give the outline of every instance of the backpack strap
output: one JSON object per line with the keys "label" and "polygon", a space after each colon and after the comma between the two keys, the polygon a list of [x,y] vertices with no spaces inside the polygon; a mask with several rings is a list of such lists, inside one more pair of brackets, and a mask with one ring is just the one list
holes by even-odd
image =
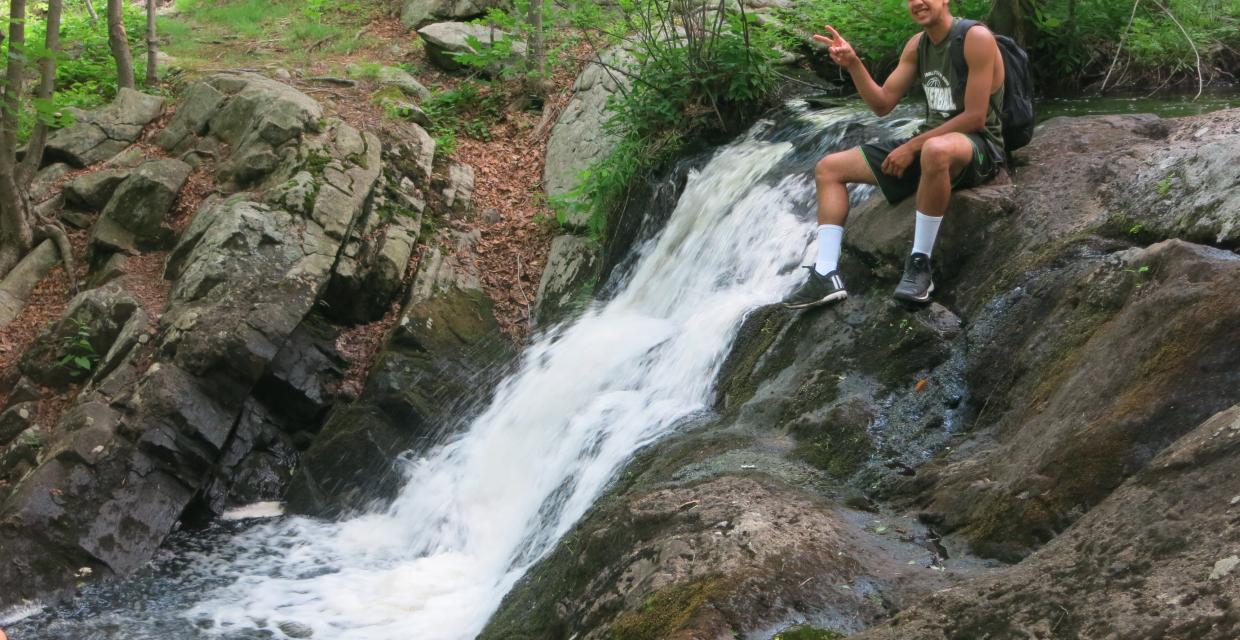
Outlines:
{"label": "backpack strap", "polygon": [[[960,18],[953,26],[949,34],[951,41],[949,48],[949,55],[954,69],[958,78],[962,79],[962,84],[967,83],[968,73],[968,68],[964,53],[964,42],[967,32],[972,28],[980,24],[977,20]],[[960,97],[964,96],[962,88]]]}

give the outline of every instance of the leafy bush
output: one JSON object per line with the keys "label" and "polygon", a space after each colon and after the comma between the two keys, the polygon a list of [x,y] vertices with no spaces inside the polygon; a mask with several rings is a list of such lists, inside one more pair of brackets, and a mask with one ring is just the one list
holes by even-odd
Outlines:
{"label": "leafy bush", "polygon": [[730,3],[698,0],[619,0],[626,33],[638,33],[636,41],[625,45],[636,59],[630,89],[612,99],[605,128],[621,140],[611,154],[582,173],[577,189],[556,203],[561,223],[571,210],[588,213],[590,231],[601,233],[609,212],[620,204],[634,181],[656,170],[685,146],[686,141],[713,134],[734,134],[768,106],[775,84],[776,46],[769,33],[758,28],[751,15],[725,9]]}
{"label": "leafy bush", "polygon": [[437,156],[447,157],[455,151],[459,134],[485,141],[491,139],[491,127],[502,118],[507,100],[507,95],[498,84],[466,79],[453,89],[434,92],[421,106],[433,124],[429,132],[437,143]]}
{"label": "leafy bush", "polygon": [[[111,101],[117,95],[116,67],[108,45],[107,26],[102,16],[98,22],[93,22],[79,4],[66,4],[63,11],[61,31],[61,53],[57,60],[57,76],[56,91],[50,104],[36,104],[34,109],[22,109],[19,114],[19,139],[25,140],[37,119],[41,118],[53,125],[65,125],[72,121],[65,112],[68,107],[92,109]],[[28,77],[38,79],[37,62],[49,54],[44,45],[46,36],[45,3],[30,3],[27,10],[26,51],[30,72]],[[127,32],[133,52],[136,77],[140,80],[145,77],[145,13],[140,6],[126,4],[124,14]],[[0,53],[0,63],[7,65],[8,51],[6,45]],[[6,14],[0,24],[7,34],[8,22]],[[34,91],[36,81],[26,84],[29,90]]]}

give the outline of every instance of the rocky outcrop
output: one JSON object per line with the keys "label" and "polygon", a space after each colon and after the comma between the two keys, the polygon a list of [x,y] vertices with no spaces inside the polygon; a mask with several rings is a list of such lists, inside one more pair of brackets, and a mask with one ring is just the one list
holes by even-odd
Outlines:
{"label": "rocky outcrop", "polygon": [[488,299],[482,294],[477,270],[467,258],[478,235],[450,233],[423,259],[408,300],[370,371],[358,401],[333,408],[312,448],[303,456],[287,498],[291,511],[329,517],[358,512],[391,498],[400,486],[399,453],[428,444],[446,430],[464,424],[472,405],[485,399],[486,382],[498,376],[513,355],[511,345],[501,337]]}
{"label": "rocky outcrop", "polygon": [[968,636],[1017,637],[1032,633],[1055,638],[1198,638],[1222,640],[1240,635],[1240,619],[1234,609],[1240,590],[1234,522],[1240,510],[1235,461],[1240,454],[1240,407],[1232,407],[1209,418],[1178,439],[1073,526],[1023,562],[993,576],[934,593],[886,623],[855,637],[867,640],[917,638],[936,640]]}
{"label": "rocky outcrop", "polygon": [[63,387],[74,381],[86,380],[104,376],[116,355],[130,349],[139,332],[146,328],[146,315],[134,299],[118,286],[108,286],[82,292],[73,298],[62,316],[44,330],[36,340],[23,354],[19,365],[22,372],[30,381],[53,387]]}
{"label": "rocky outcrop", "polygon": [[[1225,300],[1240,288],[1240,263],[1228,234],[1240,217],[1233,201],[1240,188],[1220,177],[1221,167],[1239,160],[1233,138],[1240,111],[1171,121],[1149,116],[1113,116],[1049,121],[1025,152],[1014,182],[955,193],[935,251],[939,303],[922,309],[903,309],[887,299],[912,238],[912,203],[892,208],[874,197],[855,211],[845,235],[844,275],[852,294],[847,302],[820,312],[793,313],[774,306],[755,311],[745,322],[718,380],[718,414],[644,451],[555,551],[516,585],[485,630],[484,637],[703,637],[772,633],[795,623],[874,638],[1039,637],[1232,637],[1239,627],[1234,544],[1236,403],[1240,402],[1240,312]],[[766,533],[736,564],[724,548],[735,522],[778,523],[777,509],[803,500],[798,522],[778,532],[836,527],[847,506],[870,511],[842,550]],[[822,574],[849,585],[837,558],[865,577],[882,612],[854,606],[849,590],[813,592],[795,586]],[[886,536],[898,527],[901,540],[923,545],[900,580],[863,558],[866,548],[898,549]],[[813,565],[815,577],[769,573],[768,557],[784,557],[783,572]],[[735,511],[692,520],[692,512],[714,505],[717,494]],[[738,497],[734,489],[753,477],[765,487],[761,498]],[[643,520],[650,503],[670,496],[655,519]],[[746,602],[747,592],[771,595],[759,605]],[[1140,187],[1132,182],[1138,173],[1156,182]],[[664,607],[690,614],[664,616]]]}
{"label": "rocky outcrop", "polygon": [[[618,142],[617,137],[603,126],[609,115],[606,110],[609,98],[627,89],[632,81],[623,72],[635,64],[635,58],[621,47],[615,47],[607,50],[600,56],[601,60],[587,66],[574,83],[573,96],[558,119],[548,140],[543,178],[544,188],[549,196],[556,198],[565,196],[577,186],[579,175],[593,164],[607,156]],[[565,221],[570,228],[584,229],[586,220],[582,213],[574,213]]]}
{"label": "rocky outcrop", "polygon": [[504,40],[510,54],[508,58],[484,69],[487,74],[494,77],[500,75],[505,68],[519,65],[526,54],[526,44],[512,39],[511,35],[503,31],[484,25],[460,22],[441,22],[428,25],[417,31],[424,42],[428,58],[436,66],[449,71],[459,71],[469,68],[456,59],[457,54],[475,54],[479,53],[469,42],[474,39],[486,47],[494,46]]}
{"label": "rocky outcrop", "polygon": [[580,236],[562,235],[555,238],[552,242],[535,301],[535,322],[539,325],[548,325],[565,319],[584,308],[592,297],[593,285],[597,280],[601,261],[597,244]]}
{"label": "rocky outcrop", "polygon": [[111,158],[138,140],[144,128],[163,113],[163,98],[140,93],[130,89],[122,88],[113,102],[99,111],[75,114],[75,125],[54,132],[49,136],[45,152],[45,162],[64,162],[76,167],[83,167]]}
{"label": "rocky outcrop", "polygon": [[436,19],[461,20],[480,17],[492,9],[504,8],[512,3],[508,0],[404,0],[401,6],[400,19],[403,24],[410,28],[416,28],[429,21]]}
{"label": "rocky outcrop", "polygon": [[[166,219],[191,171],[189,164],[173,159],[147,161],[133,170],[110,170],[105,172],[127,171],[128,175],[114,189],[92,231],[90,240],[92,247],[103,252],[131,252],[139,248],[169,248],[176,242],[176,234],[167,224]],[[74,195],[85,201],[96,198],[108,188],[108,176],[80,185],[84,191]]]}
{"label": "rocky outcrop", "polygon": [[[318,104],[293,89],[247,73],[210,76],[189,93],[206,101],[186,103],[160,138],[174,150],[215,148],[220,169],[234,183],[263,187],[266,196],[246,192],[212,196],[201,206],[167,258],[166,275],[174,283],[153,340],[146,335],[145,322],[129,321],[141,314],[117,285],[85,293],[72,309],[100,309],[99,321],[88,320],[92,351],[102,357],[92,380],[64,412],[53,431],[38,434],[38,453],[0,507],[0,606],[72,586],[87,566],[96,577],[126,573],[144,562],[197,498],[215,507],[271,492],[290,475],[295,436],[275,436],[261,402],[282,396],[273,389],[293,389],[306,398],[322,392],[304,382],[308,359],[283,355],[326,287],[345,240],[366,211],[382,170],[379,139],[336,120],[320,121]],[[137,168],[111,198],[114,203],[143,187],[141,193],[176,194],[144,165]],[[38,376],[64,343],[59,327],[72,332],[78,325],[72,312],[42,342],[48,349],[29,353],[29,372]],[[134,215],[134,208],[115,207],[116,217]],[[169,162],[181,178],[189,169],[176,161]],[[126,187],[140,178],[151,183]],[[116,314],[130,309],[129,320]]]}

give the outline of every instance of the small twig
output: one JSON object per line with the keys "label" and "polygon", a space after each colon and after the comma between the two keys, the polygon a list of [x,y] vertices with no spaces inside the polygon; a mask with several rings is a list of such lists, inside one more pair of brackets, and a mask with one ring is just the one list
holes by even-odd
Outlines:
{"label": "small twig", "polygon": [[1141,0],[1134,0],[1133,6],[1130,18],[1124,31],[1121,36],[1115,55],[1099,90],[1100,94],[1104,92],[1109,79],[1119,58],[1135,18],[1136,12]]}
{"label": "small twig", "polygon": [[1158,0],[1152,0],[1174,23],[1180,30],[1188,42],[1193,51],[1196,58],[1196,66],[1198,79],[1199,89],[1194,99],[1194,102],[1201,97],[1204,89],[1204,82],[1202,70],[1202,64],[1200,54],[1194,42],[1189,34],[1180,22],[1169,9]]}
{"label": "small twig", "polygon": [[523,276],[523,267],[520,255],[516,255],[517,269],[517,289],[523,299],[523,303],[526,309],[527,315],[530,313],[531,304],[529,299],[524,290],[522,282]]}

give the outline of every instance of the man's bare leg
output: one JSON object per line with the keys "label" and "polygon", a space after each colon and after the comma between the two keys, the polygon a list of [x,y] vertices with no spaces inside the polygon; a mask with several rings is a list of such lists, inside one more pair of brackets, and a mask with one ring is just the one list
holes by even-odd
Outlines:
{"label": "man's bare leg", "polygon": [[818,255],[808,281],[783,302],[786,307],[794,309],[803,309],[839,301],[848,297],[843,281],[836,271],[842,242],[843,228],[849,212],[847,183],[863,182],[873,184],[874,177],[859,147],[825,156],[816,166],[815,173],[817,192],[819,225],[817,235]]}
{"label": "man's bare leg", "polygon": [[860,148],[858,147],[828,155],[818,162],[815,169],[818,206],[818,221],[820,225],[827,224],[843,226],[846,222],[849,211],[847,183],[875,184],[875,180]]}
{"label": "man's bare leg", "polygon": [[917,195],[917,211],[913,247],[905,266],[904,274],[894,293],[896,299],[909,302],[926,303],[934,289],[930,268],[930,258],[940,225],[950,199],[952,182],[972,161],[974,149],[969,139],[962,134],[952,133],[930,139],[923,145],[920,156],[921,174]]}

